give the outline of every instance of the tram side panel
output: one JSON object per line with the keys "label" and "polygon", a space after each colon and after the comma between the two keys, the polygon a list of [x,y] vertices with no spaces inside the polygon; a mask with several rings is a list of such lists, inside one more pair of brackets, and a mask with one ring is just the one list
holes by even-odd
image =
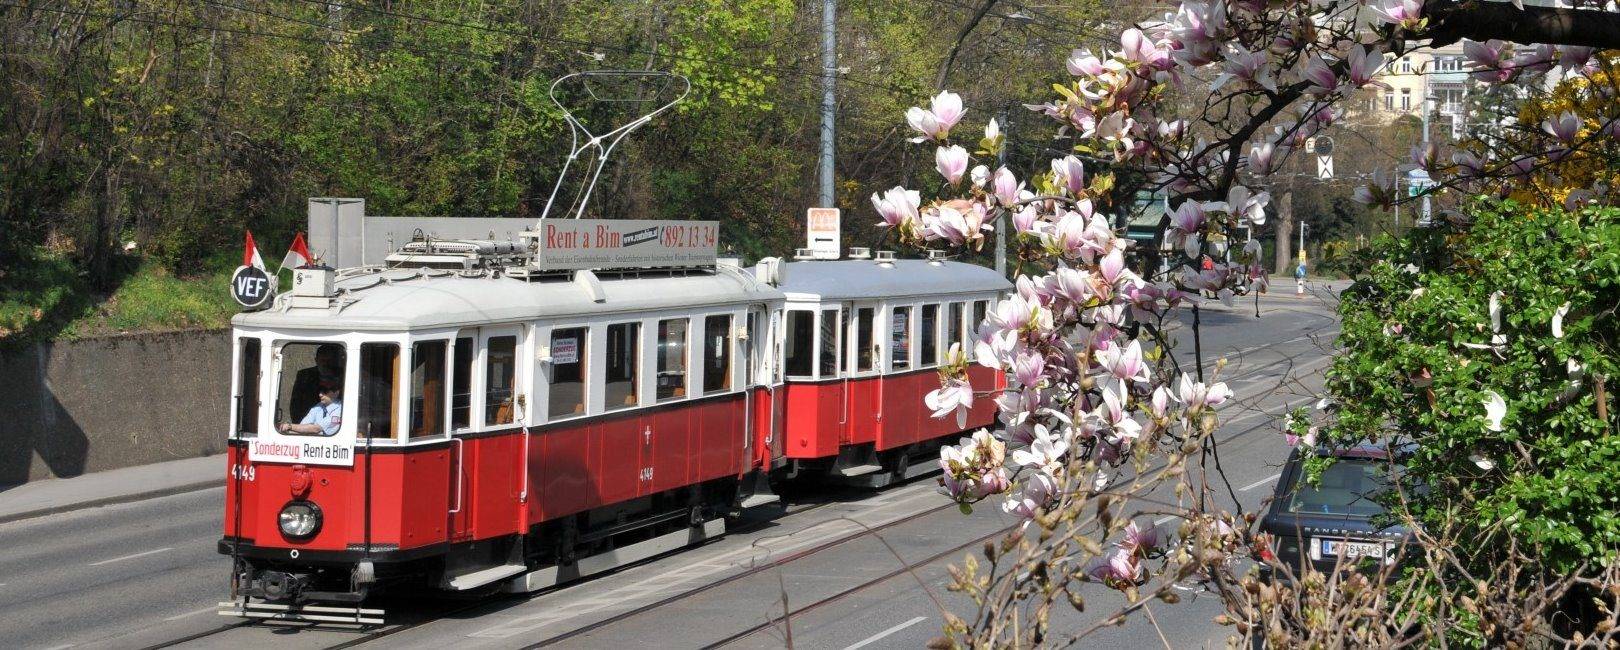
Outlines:
{"label": "tram side panel", "polygon": [[786,457],[793,459],[811,459],[837,455],[844,427],[843,419],[846,396],[844,380],[835,380],[818,383],[807,383],[788,382],[781,390],[785,398],[785,427]]}
{"label": "tram side panel", "polygon": [[884,402],[886,397],[884,379],[881,375],[849,379],[847,383],[847,398],[849,403],[846,421],[841,434],[841,442],[845,445],[853,445],[876,442],[877,430],[883,417]]}
{"label": "tram side panel", "polygon": [[[353,467],[305,466],[275,463],[249,463],[245,446],[232,445],[230,455],[233,468],[227,482],[224,534],[257,547],[317,551],[343,551],[366,543],[366,478],[369,465],[372,476],[370,488],[370,544],[405,550],[446,541],[447,491],[435,487],[449,484],[449,452],[443,448],[419,451],[371,454],[360,450]],[[281,533],[276,521],[281,510],[297,494],[321,507],[323,526],[309,539],[291,539]],[[295,492],[294,486],[303,484],[307,492]],[[307,479],[294,479],[299,473],[307,473]],[[238,502],[241,510],[238,529]]]}
{"label": "tram side panel", "polygon": [[464,495],[472,516],[471,538],[484,539],[523,532],[520,512],[522,445],[521,432],[466,440],[466,447],[469,460],[470,494]]}
{"label": "tram side panel", "polygon": [[[876,445],[878,451],[891,449],[981,428],[994,426],[996,410],[994,400],[987,396],[978,396],[969,412],[966,427],[958,426],[955,416],[949,415],[943,418],[934,418],[924,403],[924,396],[939,387],[938,373],[931,370],[887,377],[885,410]],[[1000,388],[995,370],[974,365],[968,369],[969,379],[977,392]]]}

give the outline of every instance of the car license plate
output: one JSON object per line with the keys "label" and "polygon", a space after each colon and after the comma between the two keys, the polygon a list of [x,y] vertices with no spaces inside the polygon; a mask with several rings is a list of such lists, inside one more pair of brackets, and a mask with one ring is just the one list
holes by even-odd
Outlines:
{"label": "car license plate", "polygon": [[1318,539],[1321,557],[1337,557],[1341,555],[1348,559],[1367,557],[1382,559],[1385,554],[1385,546],[1379,542],[1367,542],[1331,539]]}

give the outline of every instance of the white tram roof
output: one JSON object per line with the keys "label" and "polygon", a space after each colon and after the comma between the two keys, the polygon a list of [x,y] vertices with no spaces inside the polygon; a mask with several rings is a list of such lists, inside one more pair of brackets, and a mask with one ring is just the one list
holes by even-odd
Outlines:
{"label": "white tram roof", "polygon": [[337,293],[326,308],[282,307],[280,298],[272,309],[238,314],[231,321],[237,327],[304,328],[395,331],[673,309],[699,310],[704,308],[758,302],[781,302],[784,294],[754,278],[750,271],[724,267],[712,270],[666,273],[599,274],[603,302],[595,302],[585,287],[566,276],[533,281],[509,277],[466,277],[452,273],[399,269],[344,278],[336,282]]}
{"label": "white tram roof", "polygon": [[1013,285],[993,269],[962,262],[897,259],[882,263],[872,260],[801,261],[786,264],[783,282],[780,287],[790,301],[829,301],[875,299],[978,293],[1005,292]]}

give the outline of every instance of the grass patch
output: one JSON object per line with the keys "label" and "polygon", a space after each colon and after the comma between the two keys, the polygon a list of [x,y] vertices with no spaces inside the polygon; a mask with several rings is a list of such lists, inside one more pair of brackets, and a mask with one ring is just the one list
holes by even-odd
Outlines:
{"label": "grass patch", "polygon": [[226,251],[209,258],[195,275],[177,276],[156,262],[130,257],[120,260],[121,275],[111,293],[95,293],[68,257],[43,251],[0,276],[0,341],[10,343],[79,338],[111,334],[225,326],[238,310],[229,295],[228,280],[239,259],[238,253]]}

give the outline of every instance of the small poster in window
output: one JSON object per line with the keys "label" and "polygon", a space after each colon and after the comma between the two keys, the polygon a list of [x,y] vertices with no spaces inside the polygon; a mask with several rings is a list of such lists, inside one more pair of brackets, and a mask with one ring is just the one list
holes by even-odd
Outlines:
{"label": "small poster in window", "polygon": [[572,364],[578,362],[578,341],[577,337],[553,339],[551,354],[552,362],[556,364]]}

